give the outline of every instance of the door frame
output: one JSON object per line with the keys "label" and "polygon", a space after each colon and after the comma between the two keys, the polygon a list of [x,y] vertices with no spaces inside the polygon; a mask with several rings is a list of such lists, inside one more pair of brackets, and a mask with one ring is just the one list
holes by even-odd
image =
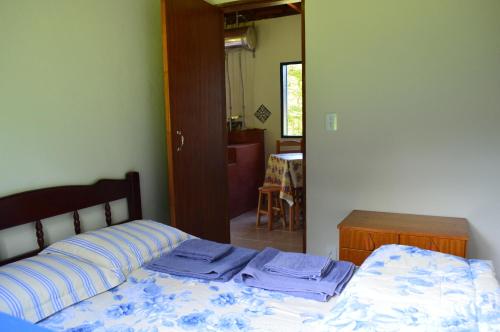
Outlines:
{"label": "door frame", "polygon": [[[302,86],[303,94],[302,98],[303,103],[302,107],[303,115],[303,133],[302,137],[303,143],[303,204],[304,221],[303,242],[303,252],[307,252],[307,205],[306,192],[307,194],[306,186],[307,182],[306,177],[307,173],[306,171],[307,151],[306,118],[306,54],[305,31],[305,18],[306,4],[307,0],[301,0],[302,9],[300,14],[301,16],[301,45],[302,67],[302,78],[303,82]],[[266,7],[281,5],[295,2],[299,2],[296,0],[240,0],[217,5],[222,9],[224,13],[231,13],[244,10],[248,10]]]}

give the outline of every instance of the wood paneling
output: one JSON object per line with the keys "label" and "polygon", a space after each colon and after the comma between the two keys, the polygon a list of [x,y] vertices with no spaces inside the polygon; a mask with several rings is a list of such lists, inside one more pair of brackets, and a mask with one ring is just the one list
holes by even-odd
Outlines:
{"label": "wood paneling", "polygon": [[406,245],[415,246],[420,248],[425,249],[447,253],[458,256],[465,257],[466,251],[466,240],[454,239],[443,238],[428,236],[414,236],[405,234],[401,234],[400,237],[399,244]]}
{"label": "wood paneling", "polygon": [[237,11],[235,11],[230,7],[223,8],[226,11],[225,16],[225,23],[229,25],[237,24],[235,23],[240,22],[249,22],[261,20],[300,14],[301,12],[301,2],[293,4],[278,5],[267,7],[262,7]]}
{"label": "wood paneling", "polygon": [[163,0],[162,6],[164,54],[165,97],[170,201],[171,221],[174,226],[196,236],[225,243],[230,241],[228,210],[227,166],[227,139],[225,115],[225,98],[223,14],[220,8],[210,5],[202,0]]}
{"label": "wood paneling", "polygon": [[341,225],[346,226],[354,227],[358,229],[366,229],[371,230],[375,228],[380,231],[396,231],[399,233],[404,233],[414,235],[421,235],[426,236],[430,235],[441,236],[447,236],[455,238],[468,239],[469,233],[468,225],[466,219],[460,218],[421,215],[394,213],[354,210],[349,216],[345,218]]}
{"label": "wood paneling", "polygon": [[252,10],[264,8],[271,8],[289,4],[292,3],[300,3],[300,1],[294,0],[239,0],[237,1],[227,2],[219,5],[225,13],[240,12],[248,10]]}
{"label": "wood paneling", "polygon": [[356,265],[358,266],[362,264],[365,259],[373,252],[371,251],[359,250],[355,249],[341,248],[340,251],[340,259],[343,260],[352,262]]}
{"label": "wood paneling", "polygon": [[398,244],[414,246],[421,248],[465,257],[466,253],[468,237],[468,224],[466,219],[456,218],[376,212],[355,210],[339,224],[340,240],[340,259],[351,261],[359,265],[372,251],[385,244]]}
{"label": "wood paneling", "polygon": [[341,240],[340,246],[343,248],[349,248],[363,250],[372,251],[384,244],[389,244],[398,243],[398,234],[394,233],[387,233],[368,231],[364,231],[346,228],[340,230],[341,234],[340,238]]}

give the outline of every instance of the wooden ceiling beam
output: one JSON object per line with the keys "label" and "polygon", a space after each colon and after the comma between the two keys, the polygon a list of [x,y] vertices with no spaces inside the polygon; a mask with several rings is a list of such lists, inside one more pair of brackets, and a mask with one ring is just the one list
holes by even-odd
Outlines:
{"label": "wooden ceiling beam", "polygon": [[288,3],[287,5],[298,13],[300,14],[302,12],[301,8],[298,8],[300,7],[296,5],[298,4],[292,3]]}
{"label": "wooden ceiling beam", "polygon": [[220,4],[219,6],[225,14],[243,11],[276,6],[282,5],[286,5],[298,2],[301,2],[297,0],[240,0],[232,2]]}
{"label": "wooden ceiling beam", "polygon": [[[297,15],[301,14],[302,8],[302,3],[295,0],[295,3],[285,4],[274,6],[263,7],[252,9],[226,13],[224,14],[225,18],[225,24],[230,25],[235,24],[237,21],[242,23],[274,18],[293,15]],[[235,17],[238,16],[238,19]]]}

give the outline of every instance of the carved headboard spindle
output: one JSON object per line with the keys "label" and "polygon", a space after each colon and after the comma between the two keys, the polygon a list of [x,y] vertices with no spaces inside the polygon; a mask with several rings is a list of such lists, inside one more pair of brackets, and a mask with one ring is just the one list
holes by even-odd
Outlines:
{"label": "carved headboard spindle", "polygon": [[[135,220],[142,218],[142,213],[140,191],[140,183],[139,172],[129,172],[124,179],[105,179],[99,180],[93,184],[75,185],[69,185],[37,189],[14,194],[0,198],[0,231],[6,229],[22,225],[35,223],[37,246],[38,248],[7,259],[2,259],[0,254],[0,266],[28,257],[36,256],[46,245],[42,222],[50,222],[51,217],[63,215],[72,215],[74,230],[77,235],[83,231],[81,224],[79,211],[91,207],[104,205],[106,221],[107,226]],[[121,199],[126,199],[128,208],[128,219],[123,219],[112,220],[110,203]],[[33,237],[32,229],[29,236]]]}
{"label": "carved headboard spindle", "polygon": [[105,206],[105,212],[106,222],[107,226],[111,226],[112,224],[111,210],[109,202],[106,202],[104,208]]}
{"label": "carved headboard spindle", "polygon": [[40,250],[42,250],[44,247],[44,239],[43,226],[40,220],[37,220],[35,223],[36,232],[37,242]]}
{"label": "carved headboard spindle", "polygon": [[81,232],[81,227],[79,214],[77,210],[75,210],[73,214],[74,226],[75,234],[80,234]]}

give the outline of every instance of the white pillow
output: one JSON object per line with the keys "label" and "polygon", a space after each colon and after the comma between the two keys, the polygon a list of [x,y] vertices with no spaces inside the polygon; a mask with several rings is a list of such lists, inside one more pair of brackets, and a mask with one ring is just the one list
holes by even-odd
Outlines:
{"label": "white pillow", "polygon": [[58,254],[89,261],[104,267],[121,273],[126,276],[144,264],[175,248],[179,244],[192,236],[173,227],[149,220],[138,220],[77,235],[57,242],[44,249],[40,254]]}
{"label": "white pillow", "polygon": [[37,322],[71,305],[108,290],[120,284],[124,281],[122,274],[93,264],[66,256],[54,255],[40,255],[25,259],[0,267],[0,311],[15,317],[33,322]]}

